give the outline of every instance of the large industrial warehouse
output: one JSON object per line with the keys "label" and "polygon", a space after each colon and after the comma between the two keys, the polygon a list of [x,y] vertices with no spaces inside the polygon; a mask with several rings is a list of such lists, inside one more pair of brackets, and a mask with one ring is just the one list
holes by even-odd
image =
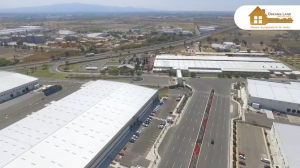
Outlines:
{"label": "large industrial warehouse", "polygon": [[282,112],[286,112],[292,114],[300,114],[300,83],[295,81],[293,83],[293,81],[289,83],[282,83],[265,81],[252,79],[247,79],[248,89],[248,104],[251,105],[255,103],[259,104],[260,108],[268,109],[277,111]]}
{"label": "large industrial warehouse", "polygon": [[38,84],[39,80],[36,78],[32,77],[17,73],[12,72],[0,71],[1,82],[0,83],[0,103],[1,103],[14,98],[23,94],[27,93],[35,88],[35,85]]}
{"label": "large industrial warehouse", "polygon": [[300,162],[299,158],[298,153],[300,150],[300,143],[299,145],[300,137],[300,126],[278,123],[274,122],[272,127],[271,130],[271,141],[273,144],[275,148],[275,152],[276,152],[278,157],[279,157],[280,164],[279,166],[283,168],[299,168],[300,166]]}
{"label": "large industrial warehouse", "polygon": [[66,97],[53,103],[46,107],[13,124],[0,131],[0,144],[1,148],[0,155],[1,160],[0,167],[11,168],[21,167],[26,168],[38,167],[45,168],[71,168],[96,167],[101,168],[106,167],[105,162],[115,157],[123,147],[119,145],[126,141],[131,137],[127,135],[134,132],[133,128],[140,124],[150,114],[152,109],[159,103],[157,90],[152,89],[130,84],[99,80],[83,85],[81,89]]}
{"label": "large industrial warehouse", "polygon": [[293,71],[288,67],[278,61],[263,57],[240,57],[218,56],[189,56],[161,55],[157,55],[155,61],[153,71],[156,72],[160,72],[172,70],[176,70],[178,69],[184,71],[200,73],[213,73],[232,72],[230,73],[239,72],[262,73],[269,73],[280,72],[280,73]]}

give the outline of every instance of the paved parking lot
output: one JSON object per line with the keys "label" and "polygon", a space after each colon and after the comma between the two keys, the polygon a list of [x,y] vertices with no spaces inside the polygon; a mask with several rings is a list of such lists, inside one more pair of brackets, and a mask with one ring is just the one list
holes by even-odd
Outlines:
{"label": "paved parking lot", "polygon": [[263,157],[267,159],[267,153],[266,144],[263,136],[263,132],[261,127],[259,127],[243,123],[237,123],[237,127],[238,133],[237,131],[238,139],[238,151],[236,152],[241,152],[245,154],[246,160],[238,159],[245,162],[247,166],[240,165],[240,167],[247,168],[263,168],[265,164],[259,160]]}
{"label": "paved parking lot", "polygon": [[149,127],[145,127],[141,126],[140,131],[142,132],[140,136],[136,142],[132,143],[128,142],[125,147],[126,147],[126,150],[123,148],[122,152],[126,155],[122,157],[118,156],[114,159],[119,162],[120,162],[120,164],[127,167],[139,165],[141,166],[148,167],[150,163],[150,161],[146,159],[146,157],[150,151],[151,148],[160,134],[162,130],[158,128],[158,124],[159,125],[166,122],[165,119],[169,116],[173,116],[169,114],[169,111],[173,111],[178,103],[175,99],[176,99],[176,96],[172,95],[170,96],[169,96],[167,101],[161,107],[153,118],[149,125]]}

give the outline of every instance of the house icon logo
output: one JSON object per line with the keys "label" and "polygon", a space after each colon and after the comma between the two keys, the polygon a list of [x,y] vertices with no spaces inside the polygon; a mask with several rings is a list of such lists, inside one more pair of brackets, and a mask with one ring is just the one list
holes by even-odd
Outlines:
{"label": "house icon logo", "polygon": [[[290,18],[270,18],[266,17],[269,16],[265,13],[265,9],[260,9],[258,6],[249,14],[250,18],[250,24],[253,25],[265,25],[269,23],[292,23],[293,21],[293,19],[289,17]],[[280,14],[276,13],[274,14],[278,15]],[[273,14],[272,12],[271,14]]]}

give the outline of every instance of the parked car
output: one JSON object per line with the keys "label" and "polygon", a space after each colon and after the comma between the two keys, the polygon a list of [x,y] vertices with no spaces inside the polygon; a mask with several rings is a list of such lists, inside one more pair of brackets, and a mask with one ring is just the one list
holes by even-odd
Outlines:
{"label": "parked car", "polygon": [[135,143],[135,140],[134,139],[130,139],[129,142],[134,143]]}
{"label": "parked car", "polygon": [[[264,165],[264,168],[270,168],[270,166],[268,165]],[[276,168],[278,168],[277,166]]]}
{"label": "parked car", "polygon": [[270,164],[270,160],[266,158],[261,158],[261,161],[266,163]]}
{"label": "parked car", "polygon": [[140,136],[141,132],[142,131],[135,131],[137,132],[133,134],[136,136]]}
{"label": "parked car", "polygon": [[149,125],[151,123],[149,121],[145,121],[144,123]]}
{"label": "parked car", "polygon": [[246,157],[242,155],[239,155],[239,158],[245,160],[246,160]]}
{"label": "parked car", "polygon": [[154,116],[155,114],[156,113],[151,113],[150,116]]}
{"label": "parked car", "polygon": [[152,119],[152,117],[148,117],[147,120],[151,121]]}
{"label": "parked car", "polygon": [[214,144],[214,140],[212,138],[211,140],[211,144]]}
{"label": "parked car", "polygon": [[159,129],[163,129],[165,127],[163,125],[159,125],[158,127]]}
{"label": "parked car", "polygon": [[247,164],[243,161],[239,161],[239,164],[244,165],[245,165]]}
{"label": "parked car", "polygon": [[149,116],[148,118],[152,120],[153,118]]}
{"label": "parked car", "polygon": [[239,152],[239,155],[245,156],[245,154],[241,152]]}
{"label": "parked car", "polygon": [[121,152],[117,153],[122,156],[126,155],[125,154]]}
{"label": "parked car", "polygon": [[148,127],[150,125],[143,123],[143,125],[144,127]]}
{"label": "parked car", "polygon": [[137,135],[133,135],[134,140],[135,139],[138,139],[138,136]]}
{"label": "parked car", "polygon": [[177,96],[176,101],[180,101],[182,99],[178,97]]}

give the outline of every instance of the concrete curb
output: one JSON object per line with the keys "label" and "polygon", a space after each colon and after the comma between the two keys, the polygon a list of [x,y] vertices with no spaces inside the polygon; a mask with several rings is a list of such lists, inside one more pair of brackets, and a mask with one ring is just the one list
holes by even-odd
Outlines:
{"label": "concrete curb", "polygon": [[264,128],[262,128],[262,130],[264,141],[266,147],[268,159],[270,160],[270,167],[273,168],[273,166],[271,165],[273,165],[272,161],[270,157],[270,152],[268,147],[266,138]]}

